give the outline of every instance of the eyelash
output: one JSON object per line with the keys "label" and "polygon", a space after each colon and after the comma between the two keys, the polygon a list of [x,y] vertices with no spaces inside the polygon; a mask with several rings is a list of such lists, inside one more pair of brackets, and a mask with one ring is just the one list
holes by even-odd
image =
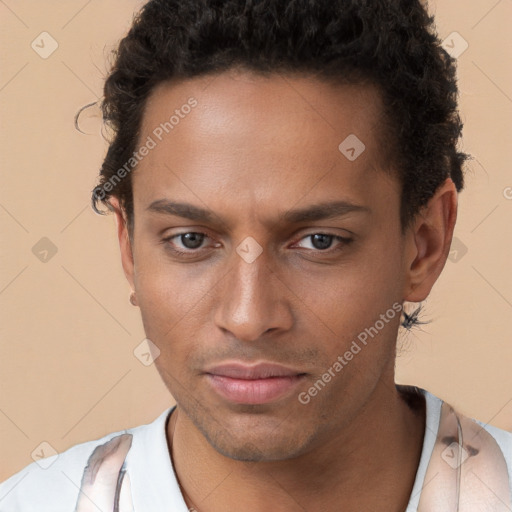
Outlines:
{"label": "eyelash", "polygon": [[[163,239],[162,242],[166,244],[167,248],[177,255],[186,257],[189,256],[199,254],[203,248],[195,249],[191,249],[184,251],[176,248],[171,245],[171,240],[189,234],[203,235],[208,238],[210,238],[206,233],[197,231],[178,233]],[[348,245],[354,240],[351,238],[343,237],[332,233],[324,232],[316,232],[304,236],[298,240],[298,242],[316,235],[322,235],[331,237],[341,243],[341,247],[333,249],[329,248],[324,250],[318,249],[307,249],[305,250],[326,254],[330,254],[339,250],[344,246]]]}

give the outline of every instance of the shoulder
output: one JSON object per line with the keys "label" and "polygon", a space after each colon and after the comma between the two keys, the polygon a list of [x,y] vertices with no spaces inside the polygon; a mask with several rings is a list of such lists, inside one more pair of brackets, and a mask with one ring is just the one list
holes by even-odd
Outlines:
{"label": "shoulder", "polygon": [[99,439],[78,444],[59,454],[44,458],[30,464],[0,484],[0,512],[30,512],[51,510],[57,512],[74,510],[78,496],[83,472],[89,458],[95,448],[107,442],[114,437],[128,431],[122,431],[109,434]]}
{"label": "shoulder", "polygon": [[143,436],[157,424],[169,411],[164,411],[161,416],[151,423],[120,431],[110,433],[100,438],[75,445],[59,454],[44,458],[30,464],[0,484],[0,512],[69,512],[74,510],[79,496],[84,471],[93,452],[113,439],[124,434],[131,434],[134,438]]}
{"label": "shoulder", "polygon": [[484,423],[481,421],[474,419],[473,420],[479,427],[483,429],[492,436],[500,448],[502,452],[507,463],[508,469],[510,474],[512,475],[512,433],[489,424]]}
{"label": "shoulder", "polygon": [[433,485],[422,494],[423,504],[436,503],[440,495],[450,496],[455,488],[461,504],[487,503],[485,510],[511,510],[512,504],[512,433],[464,415],[457,411],[454,407],[428,393],[425,397],[430,404],[437,427],[437,433],[425,478],[436,477],[438,490]]}
{"label": "shoulder", "polygon": [[460,420],[470,425],[469,430],[471,437],[487,434],[489,439],[493,439],[499,447],[507,463],[510,473],[512,473],[512,432],[507,431],[469,416],[464,415],[450,404],[445,402],[428,391],[422,390],[426,399],[429,404],[435,418],[436,422],[440,422],[441,411],[443,406],[447,407],[456,413]]}
{"label": "shoulder", "polygon": [[475,503],[487,503],[485,510],[512,510],[506,507],[512,497],[512,433],[463,415],[452,406],[433,394],[421,388],[407,387],[412,400],[423,396],[426,409],[426,417],[423,447],[414,485],[407,510],[412,512],[419,510],[443,510],[449,505],[450,497],[458,496],[461,504],[468,505],[467,510],[473,510]]}
{"label": "shoulder", "polygon": [[417,389],[425,398],[427,405],[427,410],[430,414],[432,422],[432,426],[436,425],[436,430],[440,427],[441,413],[443,406],[455,412],[457,417],[472,426],[469,427],[471,437],[476,436],[487,434],[486,437],[493,439],[499,447],[507,463],[510,472],[512,475],[512,432],[501,429],[488,423],[485,423],[479,420],[462,414],[452,405],[445,402],[440,398],[426,390],[417,388]]}

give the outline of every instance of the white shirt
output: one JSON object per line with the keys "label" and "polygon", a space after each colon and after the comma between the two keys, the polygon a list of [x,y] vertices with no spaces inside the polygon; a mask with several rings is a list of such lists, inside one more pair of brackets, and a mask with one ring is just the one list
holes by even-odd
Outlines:
{"label": "white shirt", "polygon": [[[0,484],[0,512],[75,512],[81,488],[84,471],[93,450],[121,434],[132,434],[132,442],[123,465],[129,477],[126,486],[123,481],[122,488],[127,487],[133,507],[126,508],[131,512],[189,512],[181,493],[172,464],[166,438],[166,421],[174,407],[170,407],[149,424],[109,434],[100,439],[79,444],[61,453],[31,464]],[[425,477],[434,449],[440,423],[442,407],[444,402],[427,391],[419,389],[426,401],[426,426],[421,456],[407,512],[416,512],[424,489],[431,489],[442,484],[439,471],[435,471],[433,480],[425,483]],[[482,423],[475,420],[469,420],[490,434],[500,448],[506,463],[509,489],[512,489],[512,433]],[[474,508],[470,506],[462,510],[498,510],[495,508]],[[420,511],[435,510],[424,506]],[[89,509],[98,511],[103,509],[94,506]],[[111,504],[104,512],[113,510]],[[121,506],[119,512],[126,512]],[[442,510],[436,506],[435,512]],[[512,496],[507,497],[512,501]]]}

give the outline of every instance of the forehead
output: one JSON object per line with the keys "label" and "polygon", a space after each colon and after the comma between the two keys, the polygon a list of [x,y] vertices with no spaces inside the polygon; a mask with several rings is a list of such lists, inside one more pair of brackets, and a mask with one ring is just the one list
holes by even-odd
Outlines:
{"label": "forehead", "polygon": [[[179,126],[173,126],[172,135],[184,135],[182,142],[194,143],[200,135],[205,135],[213,147],[225,147],[226,143],[219,145],[217,139],[228,136],[232,149],[239,144],[247,145],[249,133],[254,143],[272,141],[276,136],[283,142],[299,142],[303,144],[306,139],[317,145],[329,135],[336,141],[353,130],[371,147],[378,134],[376,130],[382,115],[381,98],[377,88],[371,85],[355,84],[334,84],[325,82],[308,75],[272,74],[265,76],[248,71],[230,70],[223,73],[170,83],[165,82],[156,87],[148,99],[142,122],[143,133],[150,133],[162,123],[168,122],[175,109],[179,111],[192,98],[196,99],[198,104],[193,110],[192,120]],[[187,125],[193,125],[194,141],[187,137]]]}
{"label": "forehead", "polygon": [[387,179],[382,170],[381,146],[378,141],[382,108],[378,91],[370,85],[333,85],[308,76],[273,74],[267,77],[247,72],[230,71],[225,73],[159,85],[148,99],[142,122],[139,143],[152,139],[155,146],[140,163],[134,175],[134,195],[148,202],[176,192],[201,198],[214,196],[222,200],[236,189],[236,199],[247,206],[259,200],[262,207],[276,208],[276,197],[281,197],[283,202],[296,203],[305,193],[313,200],[315,195],[337,199],[344,195],[368,194],[368,181]]}

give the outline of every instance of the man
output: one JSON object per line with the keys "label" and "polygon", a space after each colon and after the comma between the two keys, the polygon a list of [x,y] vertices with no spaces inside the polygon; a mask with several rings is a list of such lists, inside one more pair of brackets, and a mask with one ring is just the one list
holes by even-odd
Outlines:
{"label": "man", "polygon": [[120,47],[105,86],[104,117],[114,133],[93,198],[94,207],[101,201],[116,214],[123,269],[133,290],[130,300],[139,308],[157,369],[177,403],[154,422],[72,447],[44,470],[34,463],[0,485],[0,511],[234,511],[511,511],[512,434],[464,417],[424,389],[394,385],[394,369],[397,333],[401,323],[409,328],[417,316],[404,311],[404,303],[419,303],[427,297],[446,263],[457,214],[457,193],[462,190],[464,154],[456,150],[462,127],[457,111],[454,63],[440,46],[425,8],[419,0],[333,1],[152,0],[145,5]]}

